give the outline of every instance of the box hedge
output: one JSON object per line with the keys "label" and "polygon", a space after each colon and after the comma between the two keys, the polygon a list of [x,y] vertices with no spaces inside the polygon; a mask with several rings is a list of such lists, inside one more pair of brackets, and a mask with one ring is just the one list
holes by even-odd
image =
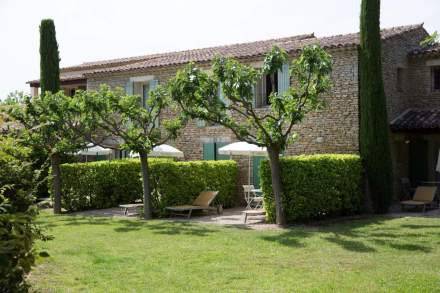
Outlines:
{"label": "box hedge", "polygon": [[[354,214],[360,212],[363,200],[362,189],[362,166],[360,157],[356,155],[328,154],[324,155],[317,155],[289,157],[285,157],[281,159],[281,167],[283,191],[283,196],[282,200],[287,222],[304,221],[329,217]],[[270,167],[268,161],[263,161],[260,166],[261,182],[264,195],[264,202],[267,212],[268,220],[275,221],[275,204],[272,189]]]}
{"label": "box hedge", "polygon": [[[61,168],[62,178],[62,204],[65,209],[73,211],[114,207],[124,203],[131,203],[142,198],[142,186],[139,161],[134,159],[121,159],[123,160],[102,161],[86,163],[63,164]],[[221,204],[226,207],[233,206],[236,186],[237,172],[237,165],[235,161],[200,161],[178,162],[168,159],[149,159],[150,178],[153,208],[156,215],[162,213],[164,206],[186,204],[190,204],[202,190],[216,190],[220,191],[214,204]]]}

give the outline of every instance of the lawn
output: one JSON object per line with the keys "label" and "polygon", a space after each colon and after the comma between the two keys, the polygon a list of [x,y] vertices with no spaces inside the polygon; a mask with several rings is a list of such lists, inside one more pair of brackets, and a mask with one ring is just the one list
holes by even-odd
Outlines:
{"label": "lawn", "polygon": [[33,288],[45,292],[277,292],[440,292],[440,219],[428,218],[377,218],[311,227],[298,227],[282,230],[255,231],[243,228],[158,220],[150,221],[60,216],[43,213],[39,216],[39,221],[55,239],[51,241],[38,243],[37,250],[47,252],[39,256],[30,278]]}

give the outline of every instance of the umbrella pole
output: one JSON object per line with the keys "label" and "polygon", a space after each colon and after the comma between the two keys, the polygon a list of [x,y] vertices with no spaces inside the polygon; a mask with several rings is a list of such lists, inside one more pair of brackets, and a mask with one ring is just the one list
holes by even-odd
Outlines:
{"label": "umbrella pole", "polygon": [[251,169],[250,171],[251,167],[251,157],[249,154],[248,159],[248,185],[251,185]]}

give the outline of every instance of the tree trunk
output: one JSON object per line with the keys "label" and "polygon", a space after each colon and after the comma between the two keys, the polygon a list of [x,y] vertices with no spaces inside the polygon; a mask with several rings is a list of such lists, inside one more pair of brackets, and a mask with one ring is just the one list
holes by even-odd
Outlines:
{"label": "tree trunk", "polygon": [[55,153],[51,155],[51,165],[53,182],[54,204],[54,213],[56,214],[60,214],[61,212],[61,178],[60,161],[60,157],[58,153]]}
{"label": "tree trunk", "polygon": [[267,150],[269,155],[269,159],[271,171],[272,187],[274,195],[276,208],[276,223],[283,226],[286,225],[286,221],[282,204],[282,186],[281,181],[280,162],[279,158],[280,152],[280,148],[277,146],[271,146],[267,148]]}
{"label": "tree trunk", "polygon": [[148,157],[146,152],[144,151],[140,151],[139,153],[141,164],[142,177],[143,185],[143,202],[144,206],[143,213],[143,218],[146,219],[151,219],[152,215],[150,205],[150,193],[149,180],[148,161]]}

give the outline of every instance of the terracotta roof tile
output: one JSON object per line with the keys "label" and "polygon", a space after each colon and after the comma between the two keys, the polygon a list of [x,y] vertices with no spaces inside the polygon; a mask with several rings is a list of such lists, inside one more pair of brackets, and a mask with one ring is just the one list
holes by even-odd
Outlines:
{"label": "terracotta roof tile", "polygon": [[413,57],[426,56],[436,56],[440,54],[440,44],[438,44],[436,45],[423,48],[421,47],[416,49],[409,53],[409,55]]}
{"label": "terracotta roof tile", "polygon": [[[327,37],[317,38],[312,34],[301,35],[290,37],[222,46],[190,50],[157,54],[92,62],[87,62],[79,65],[67,67],[61,69],[61,80],[65,81],[85,78],[90,75],[141,70],[149,68],[168,66],[183,64],[190,62],[205,62],[210,61],[217,55],[241,58],[261,56],[268,52],[272,46],[277,45],[289,52],[293,52],[301,50],[306,44],[319,43],[326,49],[356,47],[359,43],[359,33],[353,33],[351,34],[339,35]],[[381,30],[382,39],[384,40],[418,29],[423,29],[423,24],[395,27]],[[28,83],[37,83],[37,80]]]}
{"label": "terracotta roof tile", "polygon": [[391,130],[396,132],[399,131],[415,131],[426,130],[424,131],[433,130],[440,130],[440,110],[432,109],[427,110],[413,109],[408,109],[401,114],[390,123]]}

